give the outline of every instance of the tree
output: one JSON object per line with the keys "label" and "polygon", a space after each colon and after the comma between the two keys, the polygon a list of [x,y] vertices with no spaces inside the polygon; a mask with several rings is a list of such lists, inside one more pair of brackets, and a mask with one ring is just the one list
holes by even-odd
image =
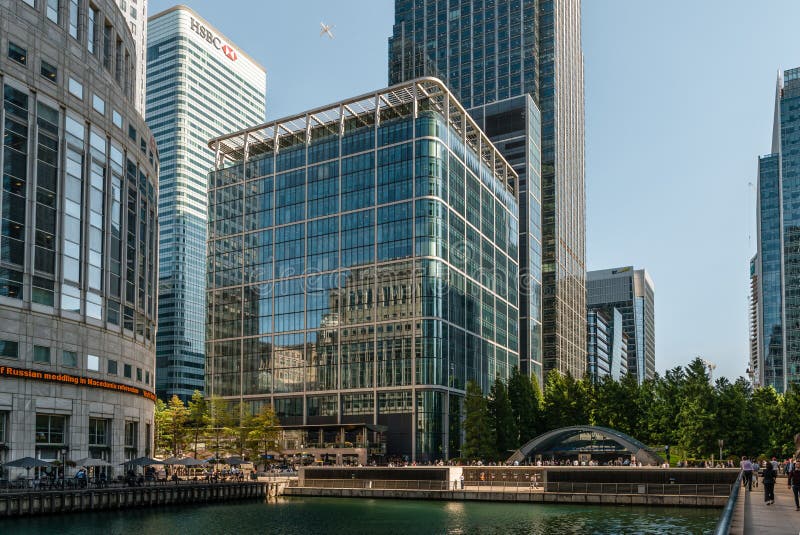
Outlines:
{"label": "tree", "polygon": [[251,455],[251,459],[256,458],[261,454],[265,454],[270,450],[278,450],[279,423],[278,419],[272,407],[268,405],[264,405],[260,412],[248,418],[246,422],[247,432],[246,446]]}
{"label": "tree", "polygon": [[541,396],[535,376],[528,377],[520,372],[517,368],[514,368],[508,382],[508,394],[518,434],[517,439],[518,444],[525,444],[539,434],[541,411]]}
{"label": "tree", "polygon": [[490,396],[488,402],[488,409],[490,424],[495,440],[495,458],[502,460],[508,457],[519,445],[519,432],[517,428],[511,403],[506,386],[500,377],[497,377],[490,391]]}
{"label": "tree", "polygon": [[653,380],[652,391],[652,403],[647,414],[648,426],[650,430],[649,442],[666,445],[674,445],[678,443],[678,418],[682,396],[682,391],[685,380],[685,374],[683,368],[679,366],[666,372],[663,378],[657,377]]}
{"label": "tree", "polygon": [[678,426],[679,430],[678,443],[685,451],[687,455],[698,457],[709,456],[717,447],[715,436],[717,430],[714,417],[716,412],[714,391],[710,384],[705,364],[698,356],[689,365],[686,369],[685,382],[680,390],[681,398],[678,416]]}
{"label": "tree", "polygon": [[478,459],[487,460],[493,457],[494,443],[489,418],[487,401],[479,385],[473,381],[468,381],[464,403],[465,411],[465,419],[464,423],[465,435],[465,442],[463,450],[464,457],[468,459]]}
{"label": "tree", "polygon": [[749,413],[750,399],[752,395],[752,390],[748,382],[740,377],[735,383],[731,383],[726,377],[718,378],[715,385],[716,407],[716,439],[723,440],[725,449],[730,452],[751,452],[755,453],[753,437],[754,426]]}
{"label": "tree", "polygon": [[187,425],[192,429],[194,446],[193,450],[195,459],[197,456],[198,442],[201,434],[209,427],[210,419],[208,402],[202,394],[197,390],[195,390],[188,404],[188,410]]}
{"label": "tree", "polygon": [[779,430],[782,426],[781,422],[783,407],[783,399],[771,385],[755,389],[751,398],[748,411],[749,416],[748,420],[753,429],[753,441],[751,447],[746,451],[737,452],[743,454],[747,453],[752,454],[774,452],[778,453],[784,450],[778,439]]}
{"label": "tree", "polygon": [[569,373],[563,374],[556,370],[551,370],[547,375],[544,398],[546,430],[578,425],[586,425],[591,423],[591,414],[594,403],[593,398],[593,388],[591,382],[588,378],[577,381]]}
{"label": "tree", "polygon": [[213,397],[208,399],[209,411],[209,432],[215,454],[215,458],[219,459],[220,452],[225,452],[229,450],[229,445],[232,439],[231,430],[235,425],[238,415],[234,413],[232,404],[227,400],[217,397]]}
{"label": "tree", "polygon": [[181,400],[177,395],[173,395],[167,406],[168,420],[170,440],[168,452],[173,455],[177,455],[182,452],[186,443],[188,436],[188,432],[186,424],[189,415],[189,411]]}
{"label": "tree", "polygon": [[771,446],[771,450],[761,453],[778,455],[785,457],[791,456],[795,452],[794,441],[794,436],[798,431],[798,426],[797,421],[800,414],[800,384],[796,383],[790,383],[788,388],[783,395],[777,413],[777,418],[774,425],[775,431],[775,437]]}
{"label": "tree", "polygon": [[155,431],[155,447],[156,453],[166,453],[170,448],[172,442],[171,425],[171,414],[167,409],[166,403],[162,399],[157,399],[155,405],[154,419]]}

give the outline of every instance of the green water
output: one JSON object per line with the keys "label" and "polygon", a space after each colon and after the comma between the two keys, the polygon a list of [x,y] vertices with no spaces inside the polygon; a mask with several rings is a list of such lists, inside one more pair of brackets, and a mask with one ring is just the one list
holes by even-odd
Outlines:
{"label": "green water", "polygon": [[123,511],[0,520],[0,534],[27,535],[51,534],[68,535],[101,534],[105,535],[254,534],[304,535],[311,534],[339,535],[380,534],[525,535],[618,534],[682,535],[711,533],[721,512],[717,509],[552,505],[463,502],[410,501],[309,498],[285,498],[277,501],[127,510]]}

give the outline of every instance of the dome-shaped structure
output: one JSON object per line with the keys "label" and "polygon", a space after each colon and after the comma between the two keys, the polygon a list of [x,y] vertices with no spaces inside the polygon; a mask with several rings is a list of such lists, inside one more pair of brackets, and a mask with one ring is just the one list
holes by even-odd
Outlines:
{"label": "dome-shaped structure", "polygon": [[572,426],[553,430],[538,436],[521,447],[508,459],[508,463],[521,462],[530,457],[555,458],[577,458],[583,455],[589,458],[603,461],[634,456],[636,460],[645,465],[660,465],[665,461],[651,449],[631,436],[609,428],[594,426]]}

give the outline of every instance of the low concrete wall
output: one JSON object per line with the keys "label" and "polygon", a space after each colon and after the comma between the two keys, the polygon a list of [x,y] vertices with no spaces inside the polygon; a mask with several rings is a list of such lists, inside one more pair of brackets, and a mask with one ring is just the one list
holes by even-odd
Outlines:
{"label": "low concrete wall", "polygon": [[543,492],[503,492],[459,490],[452,491],[383,489],[355,488],[330,488],[288,487],[282,492],[286,496],[376,498],[431,500],[508,502],[531,503],[641,505],[679,507],[701,507],[716,508],[723,507],[727,500],[726,496],[621,494],[594,494]]}
{"label": "low concrete wall", "polygon": [[48,514],[170,505],[254,499],[262,499],[266,496],[277,494],[277,489],[270,488],[275,483],[253,482],[241,483],[197,484],[172,484],[155,486],[55,491],[31,491],[15,493],[0,493],[0,517]]}

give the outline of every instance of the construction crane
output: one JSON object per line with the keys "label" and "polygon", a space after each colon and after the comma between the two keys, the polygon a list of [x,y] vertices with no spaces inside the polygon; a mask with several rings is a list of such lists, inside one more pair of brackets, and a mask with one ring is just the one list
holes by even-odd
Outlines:
{"label": "construction crane", "polygon": [[716,364],[703,358],[698,356],[698,357],[708,370],[709,372],[709,380],[712,384],[713,382],[713,372],[716,367]]}

